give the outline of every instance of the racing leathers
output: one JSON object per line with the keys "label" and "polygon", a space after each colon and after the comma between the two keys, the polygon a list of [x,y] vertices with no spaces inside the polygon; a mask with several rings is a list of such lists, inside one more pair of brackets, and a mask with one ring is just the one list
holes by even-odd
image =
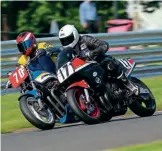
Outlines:
{"label": "racing leathers", "polygon": [[79,40],[77,44],[74,48],[74,51],[76,55],[81,57],[83,58],[87,58],[91,60],[94,60],[100,63],[103,68],[109,73],[114,77],[121,81],[126,87],[126,88],[130,90],[131,93],[129,94],[131,95],[133,94],[138,95],[139,91],[137,86],[130,81],[125,75],[125,73],[124,71],[125,67],[116,59],[109,55],[105,55],[109,48],[109,44],[107,42],[103,41],[100,40],[94,37],[92,37],[88,35],[83,35],[85,36],[80,36]]}
{"label": "racing leathers", "polygon": [[[37,49],[30,54],[31,55],[27,57],[23,55],[20,57],[18,63],[20,64],[24,64],[25,65],[29,59],[30,62],[29,67],[29,69],[32,71],[45,71],[56,74],[56,67],[54,62],[51,58],[51,53],[57,52],[57,49],[59,48],[54,48],[53,46],[48,44],[44,42],[40,43],[37,44]],[[22,58],[25,58],[25,61],[22,63]]]}
{"label": "racing leathers", "polygon": [[[23,55],[22,54],[18,60],[18,64],[21,65],[26,65],[28,62],[29,60],[30,64],[28,66],[31,71],[44,71],[55,74],[56,72],[56,67],[54,61],[52,57],[52,53],[53,54],[57,53],[56,54],[60,51],[59,48],[53,47],[53,46],[48,44],[44,42],[42,42],[37,44],[37,49],[30,54],[30,56]],[[11,86],[11,84],[9,80],[6,85],[6,88],[10,88]]]}

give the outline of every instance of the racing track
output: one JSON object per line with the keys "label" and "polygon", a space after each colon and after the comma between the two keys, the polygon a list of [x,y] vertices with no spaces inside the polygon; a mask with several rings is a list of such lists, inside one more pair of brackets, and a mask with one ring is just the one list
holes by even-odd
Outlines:
{"label": "racing track", "polygon": [[139,143],[143,143],[156,140],[162,139],[162,113],[157,113],[151,117],[140,118],[135,116],[126,118],[118,118],[111,121],[111,122],[94,125],[88,125],[80,124],[73,126],[61,128],[56,128],[52,130],[47,131],[43,131],[37,130],[30,132],[15,133],[2,135],[2,151],[97,151],[109,148]]}

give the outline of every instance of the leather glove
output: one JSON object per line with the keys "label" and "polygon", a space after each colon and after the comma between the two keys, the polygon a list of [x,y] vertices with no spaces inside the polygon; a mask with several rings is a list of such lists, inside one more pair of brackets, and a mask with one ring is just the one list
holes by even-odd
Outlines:
{"label": "leather glove", "polygon": [[60,48],[48,48],[47,50],[46,48],[47,55],[50,56],[57,56],[60,52],[61,51]]}
{"label": "leather glove", "polygon": [[80,56],[80,57],[84,59],[89,58],[87,59],[92,59],[92,52],[88,50],[89,51],[85,50],[83,51],[81,51]]}

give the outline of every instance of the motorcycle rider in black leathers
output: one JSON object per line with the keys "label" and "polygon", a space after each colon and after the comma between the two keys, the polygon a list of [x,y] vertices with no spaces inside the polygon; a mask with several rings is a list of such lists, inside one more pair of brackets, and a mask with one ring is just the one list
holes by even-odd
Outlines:
{"label": "motorcycle rider in black leathers", "polygon": [[94,60],[100,63],[102,67],[106,70],[107,70],[107,73],[111,73],[111,76],[116,78],[126,86],[126,88],[130,90],[130,95],[135,94],[133,95],[138,95],[139,93],[139,88],[133,83],[125,76],[124,68],[125,68],[120,62],[111,56],[108,56],[104,57],[104,54],[108,51],[109,47],[108,43],[104,41],[102,41],[98,39],[88,35],[80,36],[76,28],[72,25],[66,25],[62,27],[59,32],[59,38],[62,45],[65,49],[69,47],[73,48],[74,50],[74,54],[83,58],[91,60]]}

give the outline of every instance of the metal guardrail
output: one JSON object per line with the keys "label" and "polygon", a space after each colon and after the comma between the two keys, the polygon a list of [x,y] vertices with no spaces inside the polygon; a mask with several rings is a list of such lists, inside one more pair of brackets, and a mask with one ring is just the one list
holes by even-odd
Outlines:
{"label": "metal guardrail", "polygon": [[[152,30],[148,31],[129,32],[123,33],[110,33],[90,34],[90,35],[106,41],[110,43],[110,47],[129,47],[129,49],[124,51],[114,51],[108,52],[108,54],[118,58],[125,58],[129,57],[133,58],[136,62],[138,67],[134,70],[133,75],[139,77],[146,77],[153,76],[162,75],[162,30]],[[1,78],[7,78],[6,72],[11,71],[16,68],[15,67],[19,53],[16,47],[16,43],[14,39],[9,41],[2,41],[1,44],[1,55],[2,59],[1,66]],[[56,46],[60,46],[61,45],[58,38],[56,37],[49,37],[45,38],[38,38],[37,41],[40,42],[47,42]],[[131,49],[130,45],[131,46],[136,46],[139,45],[143,48],[137,49]],[[1,88],[3,89],[5,85],[5,81],[1,83]],[[158,45],[155,47],[146,47],[150,45]],[[153,63],[157,63],[153,65],[148,65],[149,63],[151,64]]]}

